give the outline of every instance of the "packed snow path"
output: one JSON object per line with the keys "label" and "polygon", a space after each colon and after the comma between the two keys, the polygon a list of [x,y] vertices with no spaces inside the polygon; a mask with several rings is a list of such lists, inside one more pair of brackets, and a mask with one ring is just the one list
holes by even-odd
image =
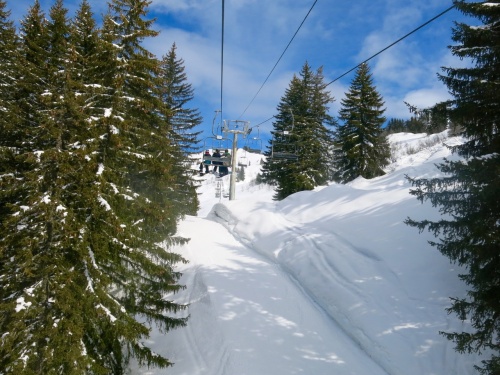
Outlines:
{"label": "packed snow path", "polygon": [[167,355],[175,364],[174,368],[167,369],[165,373],[177,375],[234,375],[277,374],[364,374],[368,367],[371,375],[386,374],[344,332],[294,281],[279,265],[272,263],[240,243],[220,224],[201,218],[190,217],[180,226],[180,234],[191,235],[191,240],[182,253],[192,262],[183,271],[182,283],[188,287],[176,300],[191,304],[188,327],[171,332],[162,342],[170,348]]}
{"label": "packed snow path", "polygon": [[[279,202],[272,201],[273,187],[255,184],[255,176],[260,170],[260,155],[252,155],[251,166],[245,169],[245,181],[237,184],[236,201],[214,197],[216,179],[212,174],[201,177],[199,217],[188,217],[179,225],[179,234],[192,239],[187,245],[170,249],[183,255],[190,263],[179,267],[186,290],[172,297],[179,303],[190,303],[188,326],[162,335],[153,326],[149,346],[175,363],[172,368],[143,370],[132,365],[130,374],[217,375],[275,375],[279,374],[356,375],[470,375],[475,373],[473,366],[480,363],[481,356],[459,354],[439,332],[469,330],[468,323],[446,314],[450,296],[465,297],[466,287],[457,277],[462,270],[428,244],[432,234],[419,232],[403,223],[407,217],[433,219],[439,218],[439,212],[429,204],[421,204],[409,194],[410,187],[404,176],[433,178],[437,172],[435,165],[451,155],[439,137],[404,133],[389,136],[395,161],[388,167],[386,175],[372,180],[357,179],[346,185],[335,184],[295,194]],[[450,145],[460,139],[446,139]],[[227,175],[223,180],[227,189]]]}

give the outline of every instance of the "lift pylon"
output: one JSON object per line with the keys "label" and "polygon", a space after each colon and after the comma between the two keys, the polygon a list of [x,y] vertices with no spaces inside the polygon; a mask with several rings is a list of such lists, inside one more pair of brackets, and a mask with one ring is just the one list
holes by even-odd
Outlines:
{"label": "lift pylon", "polygon": [[237,164],[237,147],[238,135],[240,134],[245,138],[249,133],[249,121],[239,120],[230,120],[228,121],[224,121],[222,129],[223,133],[228,134],[233,134],[233,138],[231,159],[231,165],[232,171],[230,179],[230,185],[229,200],[235,200],[235,193],[236,177],[235,168]]}

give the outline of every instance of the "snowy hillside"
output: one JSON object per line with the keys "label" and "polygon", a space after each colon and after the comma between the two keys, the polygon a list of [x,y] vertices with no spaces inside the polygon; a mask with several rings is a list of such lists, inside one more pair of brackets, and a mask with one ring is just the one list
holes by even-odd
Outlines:
{"label": "snowy hillside", "polygon": [[[278,203],[272,200],[273,190],[268,186],[255,184],[261,155],[247,154],[251,165],[245,169],[245,181],[237,184],[235,201],[215,197],[217,181],[212,174],[201,177],[199,217],[189,217],[180,224],[180,234],[192,238],[189,244],[175,249],[191,262],[180,268],[187,289],[174,297],[178,302],[190,304],[188,326],[163,335],[153,328],[150,345],[175,363],[174,367],[164,370],[132,368],[131,373],[187,375],[244,375],[281,374],[390,375],[473,374],[473,365],[481,361],[477,357],[457,354],[450,343],[437,332],[467,329],[465,324],[445,312],[450,296],[464,296],[466,287],[456,277],[460,270],[427,243],[431,236],[406,226],[403,221],[409,216],[415,219],[436,218],[439,212],[428,204],[421,204],[408,193],[410,187],[404,176],[431,177],[438,174],[434,164],[451,155],[442,142],[451,146],[461,139],[445,137],[445,133],[428,137],[424,134],[401,134],[390,135],[393,158],[385,176],[369,180],[359,178],[347,185],[334,184],[311,191],[298,193]],[[223,178],[222,190],[229,188],[229,175]]]}

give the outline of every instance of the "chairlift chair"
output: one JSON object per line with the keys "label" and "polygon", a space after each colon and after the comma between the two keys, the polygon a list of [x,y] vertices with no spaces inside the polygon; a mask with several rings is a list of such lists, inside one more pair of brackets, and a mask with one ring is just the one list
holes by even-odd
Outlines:
{"label": "chairlift chair", "polygon": [[248,167],[248,160],[247,151],[245,150],[242,151],[244,152],[243,156],[239,156],[238,159],[238,166]]}
{"label": "chairlift chair", "polygon": [[[226,138],[219,135],[214,136],[205,138],[204,143],[204,150],[211,149],[212,151],[216,149],[221,150],[230,149],[229,144],[232,141],[228,138]],[[231,157],[214,157],[210,155],[203,154],[203,160],[204,164],[208,164],[224,166],[231,166]]]}
{"label": "chairlift chair", "polygon": [[291,133],[288,131],[284,131],[280,134],[282,135],[282,139],[278,141],[274,135],[271,145],[271,158],[277,160],[298,161],[297,149],[296,145],[291,143],[289,137]]}
{"label": "chairlift chair", "polygon": [[[257,125],[257,135],[253,137],[247,137],[246,144],[245,148],[248,152],[261,154],[262,152],[262,141],[260,137],[260,129]],[[249,133],[253,130],[252,128]]]}
{"label": "chairlift chair", "polygon": [[222,187],[222,182],[223,181],[219,180],[217,181],[216,182],[215,193],[215,197],[218,198],[220,198],[222,193],[223,185]]}

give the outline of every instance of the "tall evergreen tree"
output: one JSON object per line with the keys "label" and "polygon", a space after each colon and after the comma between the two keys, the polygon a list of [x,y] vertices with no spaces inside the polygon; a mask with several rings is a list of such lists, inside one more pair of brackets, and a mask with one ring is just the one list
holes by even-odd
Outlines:
{"label": "tall evergreen tree", "polygon": [[[306,62],[298,76],[293,77],[285,93],[277,107],[278,113],[275,117],[273,137],[265,154],[267,159],[262,168],[264,181],[276,185],[275,199],[280,200],[294,193],[305,190],[311,190],[315,187],[324,184],[329,180],[331,173],[331,163],[332,131],[326,127],[334,125],[334,119],[328,114],[329,104],[334,101],[327,89],[321,67],[315,73]],[[277,159],[273,157],[273,153],[281,149],[296,156],[296,160]]]}
{"label": "tall evergreen tree", "polygon": [[336,138],[337,145],[335,161],[336,169],[334,176],[335,180],[344,183],[348,182],[360,176],[368,179],[385,174],[382,168],[388,164],[390,155],[389,145],[383,132],[382,126],[385,121],[382,98],[375,88],[368,64],[362,64],[358,69],[345,98],[341,100],[340,119],[345,123],[338,127]]}
{"label": "tall evergreen tree", "polygon": [[405,121],[406,120],[393,118],[388,121],[387,125],[384,130],[387,134],[391,134],[401,132],[405,132],[406,130],[405,125]]}
{"label": "tall evergreen tree", "polygon": [[[139,317],[155,323],[164,331],[185,324],[185,319],[168,317],[168,313],[185,308],[169,300],[169,295],[183,287],[176,283],[180,275],[172,267],[183,258],[166,250],[166,246],[184,241],[175,237],[176,223],[184,209],[177,206],[172,191],[172,151],[178,152],[170,141],[170,130],[155,109],[161,105],[154,92],[158,61],[139,44],[143,37],[156,35],[149,28],[152,22],[143,20],[148,2],[114,1],[111,15],[105,20],[101,43],[94,54],[76,24],[87,24],[89,31],[93,30],[91,19],[83,17],[84,1],[73,28],[69,23],[61,1],[56,1],[46,23],[37,0],[23,22],[23,64],[27,67],[17,93],[23,117],[19,123],[21,140],[14,144],[13,162],[0,179],[0,191],[11,191],[0,231],[0,298],[2,345],[0,349],[0,367],[8,374],[84,373],[107,374],[123,374],[129,357],[136,357],[139,363],[164,367],[170,364],[168,360],[154,353],[142,341],[150,331]],[[92,87],[100,89],[94,92],[86,90]]]}
{"label": "tall evergreen tree", "polygon": [[[7,118],[12,112],[12,108],[9,108],[14,101],[13,94],[15,82],[18,76],[17,71],[17,62],[18,40],[13,22],[9,18],[11,13],[6,8],[6,1],[0,0],[0,49],[2,53],[0,56],[0,104],[0,133],[3,133],[2,129],[7,126],[13,120]],[[3,137],[1,142],[6,141]]]}
{"label": "tall evergreen tree", "polygon": [[453,39],[456,43],[451,49],[452,54],[462,59],[470,59],[474,66],[456,68],[448,67],[440,77],[454,97],[450,115],[452,119],[463,126],[464,143],[451,149],[463,159],[458,161],[446,160],[437,167],[444,174],[440,178],[411,180],[416,189],[411,192],[421,201],[428,200],[438,207],[443,215],[439,221],[417,221],[408,219],[407,223],[422,230],[427,228],[439,239],[431,244],[452,261],[464,266],[466,270],[460,277],[469,288],[466,298],[452,298],[452,304],[447,312],[456,314],[461,320],[470,320],[473,332],[448,332],[442,333],[449,339],[455,342],[457,352],[481,352],[492,350],[478,372],[482,374],[496,375],[500,373],[500,256],[500,202],[498,195],[500,188],[500,92],[498,88],[500,81],[500,1],[476,2],[454,1],[455,5],[463,14],[477,18],[482,24],[472,26],[465,23],[456,23],[453,32]]}
{"label": "tall evergreen tree", "polygon": [[80,92],[79,95],[83,97],[82,103],[84,104],[80,110],[86,113],[86,116],[99,115],[99,109],[95,107],[96,97],[103,91],[100,71],[103,70],[101,59],[105,49],[99,38],[99,34],[92,10],[87,0],[83,0],[80,5],[71,24],[70,42],[72,67],[73,71],[71,76],[76,88]]}
{"label": "tall evergreen tree", "polygon": [[405,102],[411,113],[415,114],[416,118],[411,118],[418,123],[421,127],[420,131],[430,133],[428,134],[433,134],[441,132],[447,129],[451,125],[449,119],[447,112],[447,108],[450,104],[446,102],[442,103],[436,105],[431,108],[420,109],[410,104]]}
{"label": "tall evergreen tree", "polygon": [[[19,65],[22,78],[18,80],[15,92],[16,98],[19,108],[19,113],[18,130],[22,131],[26,129],[34,130],[40,128],[40,124],[48,112],[44,104],[48,101],[43,98],[46,89],[48,52],[48,47],[49,39],[47,33],[47,22],[38,0],[35,0],[33,6],[29,8],[28,13],[21,22],[21,45],[19,59]],[[19,133],[17,138],[21,142],[18,146],[24,150],[32,150],[34,139],[24,137]]]}
{"label": "tall evergreen tree", "polygon": [[[9,18],[11,12],[7,10],[5,1],[0,0],[0,49],[2,52],[0,55],[0,144],[0,176],[5,176],[10,170],[10,164],[14,162],[15,151],[14,147],[18,141],[17,137],[13,130],[17,128],[17,102],[15,99],[15,90],[16,82],[19,77],[18,69],[19,65],[18,56],[19,42],[13,22]],[[9,196],[13,193],[12,191],[0,190],[0,223],[2,220],[3,215],[8,215],[9,211],[7,207],[8,202],[17,200],[16,196]]]}
{"label": "tall evergreen tree", "polygon": [[83,160],[71,149],[75,136],[75,126],[79,119],[71,110],[71,100],[68,94],[69,84],[65,70],[68,63],[68,28],[67,11],[62,5],[62,1],[56,1],[50,12],[50,20],[46,23],[37,1],[23,22],[24,62],[23,78],[20,82],[19,101],[23,109],[23,120],[19,124],[22,141],[17,148],[15,158],[18,163],[10,170],[18,182],[13,186],[5,185],[6,190],[19,189],[22,193],[17,201],[10,205],[12,215],[4,220],[0,243],[2,250],[2,273],[5,283],[2,289],[1,310],[5,312],[1,322],[1,329],[5,334],[1,351],[2,367],[9,373],[49,373],[55,369],[62,372],[83,372],[90,363],[81,350],[82,339],[81,312],[83,290],[86,283],[78,261],[78,253],[82,246],[80,239],[82,225],[71,208],[71,200],[68,195],[75,191],[75,186]]}
{"label": "tall evergreen tree", "polygon": [[197,186],[193,177],[196,171],[191,168],[192,160],[189,156],[194,152],[199,152],[199,136],[201,132],[194,129],[201,124],[202,118],[198,110],[188,106],[194,97],[194,91],[188,82],[183,60],[177,57],[176,47],[174,43],[167,55],[162,57],[159,67],[157,89],[158,94],[162,103],[162,118],[169,129],[171,142],[177,146],[179,153],[174,155],[176,172],[173,173],[177,178],[174,190],[178,195],[176,199],[180,206],[185,208],[184,214],[196,215],[199,208],[199,203],[196,191]]}
{"label": "tall evergreen tree", "polygon": [[159,80],[159,89],[162,101],[169,111],[166,118],[167,122],[171,124],[178,143],[186,151],[199,151],[197,148],[201,132],[194,129],[201,124],[203,120],[198,110],[194,108],[189,108],[188,105],[194,98],[194,91],[191,85],[187,81],[183,59],[178,57],[176,52],[177,48],[174,42],[168,53],[162,57],[158,76]]}
{"label": "tall evergreen tree", "polygon": [[143,39],[158,35],[151,28],[154,21],[146,19],[149,1],[125,0],[113,0],[110,4],[110,13],[105,19],[102,39],[107,47],[103,55],[106,71],[102,71],[103,84],[107,91],[99,103],[104,112],[97,125],[101,132],[96,158],[98,165],[99,182],[94,215],[89,230],[96,257],[104,267],[113,296],[124,309],[124,313],[113,308],[122,321],[123,326],[112,329],[108,337],[102,338],[98,330],[94,330],[92,339],[101,343],[101,348],[97,347],[92,357],[98,357],[102,348],[114,348],[106,360],[105,366],[121,371],[127,356],[134,356],[142,363],[164,367],[170,365],[167,359],[155,354],[140,341],[148,332],[147,327],[134,320],[135,316],[142,315],[165,331],[186,324],[184,319],[168,317],[166,313],[184,308],[167,299],[165,294],[175,292],[181,288],[176,282],[180,275],[172,270],[175,264],[183,260],[180,256],[166,251],[159,243],[166,242],[170,245],[184,241],[175,236],[177,221],[186,210],[175,199],[174,185],[177,178],[176,159],[172,156],[179,153],[178,147],[170,140],[171,130],[158,110],[162,105],[157,95],[155,78],[159,70],[158,60],[142,46]]}

